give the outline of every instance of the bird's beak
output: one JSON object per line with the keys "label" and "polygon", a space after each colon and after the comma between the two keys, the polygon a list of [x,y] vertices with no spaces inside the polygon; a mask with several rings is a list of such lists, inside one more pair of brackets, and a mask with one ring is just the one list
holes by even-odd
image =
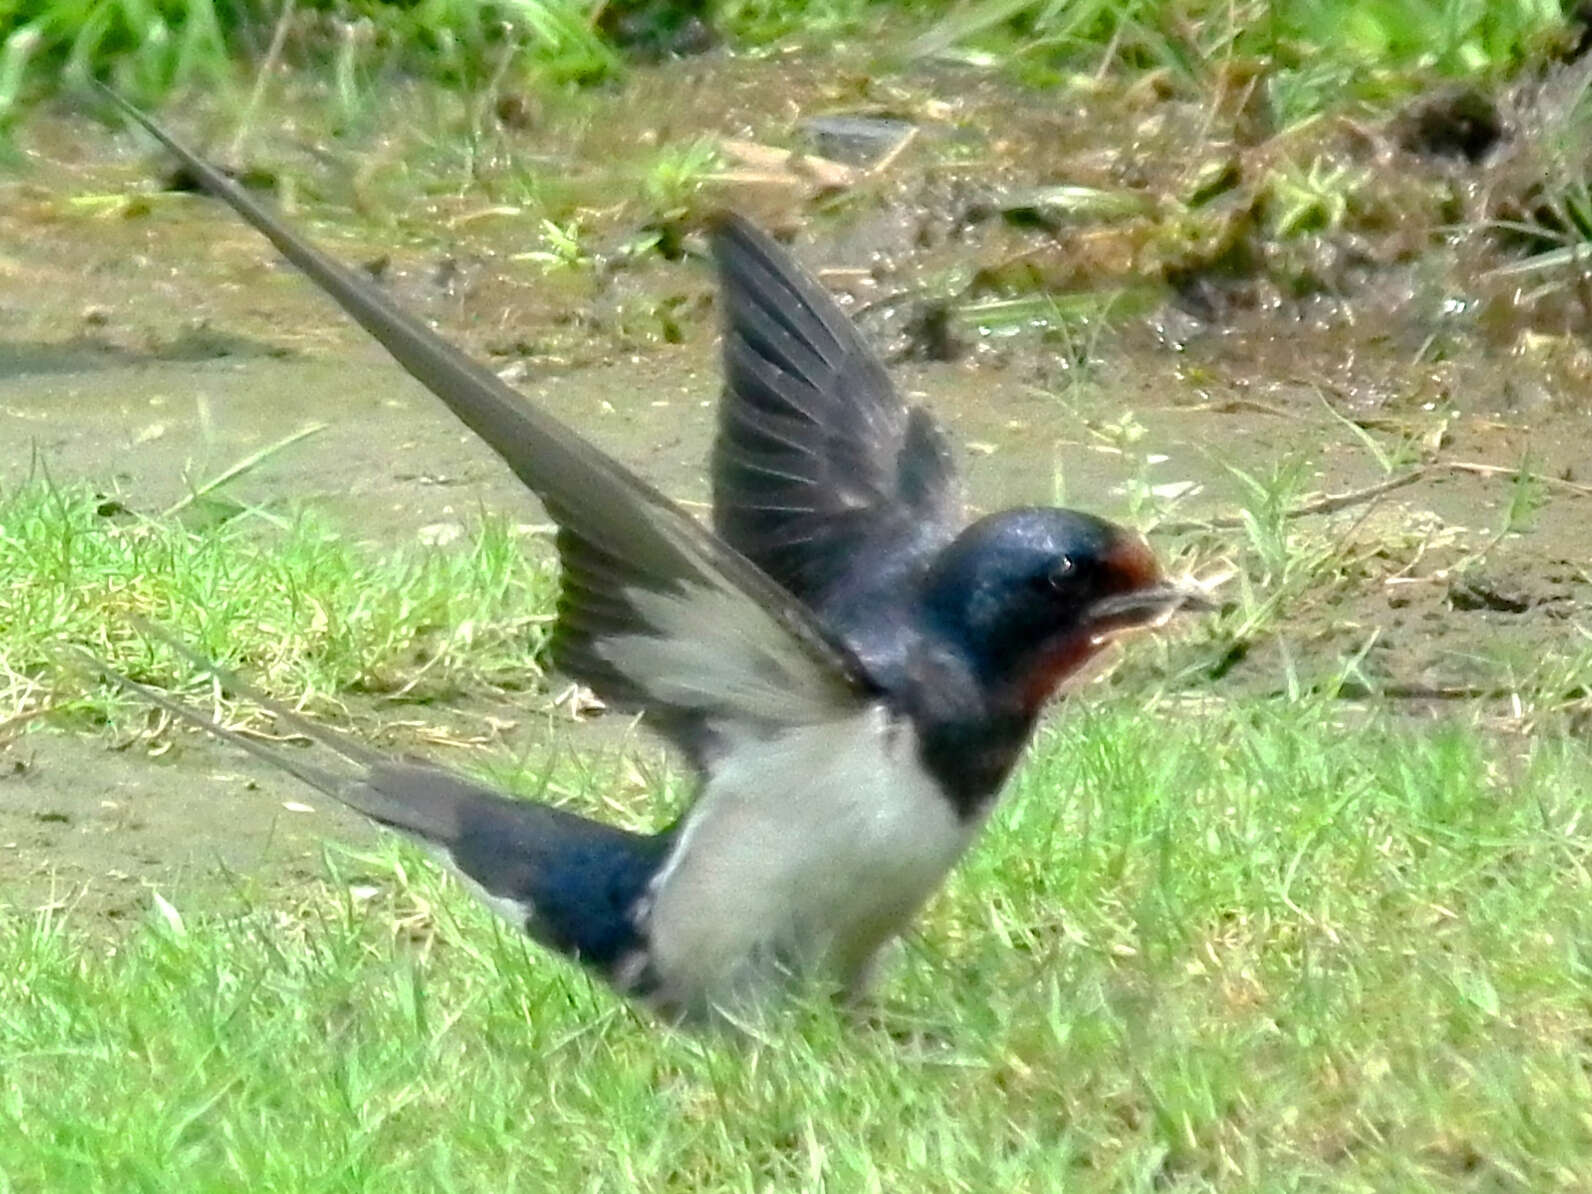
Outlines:
{"label": "bird's beak", "polygon": [[1162,625],[1174,615],[1182,613],[1213,612],[1221,608],[1202,587],[1189,583],[1157,582],[1133,590],[1100,599],[1089,609],[1088,620],[1097,636],[1127,629]]}

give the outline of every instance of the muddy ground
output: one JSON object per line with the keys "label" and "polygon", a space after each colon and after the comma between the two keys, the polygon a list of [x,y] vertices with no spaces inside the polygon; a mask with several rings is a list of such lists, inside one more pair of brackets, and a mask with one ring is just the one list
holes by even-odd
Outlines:
{"label": "muddy ground", "polygon": [[[1263,586],[1284,584],[1235,523],[1247,490],[1233,471],[1302,470],[1290,506],[1350,493],[1344,509],[1295,521],[1298,550],[1324,560],[1270,621],[1205,625],[1114,682],[1278,693],[1291,666],[1308,684],[1329,682],[1374,639],[1348,689],[1424,716],[1458,716],[1518,729],[1544,713],[1584,710],[1592,572],[1592,352],[1574,278],[1531,295],[1499,270],[1515,259],[1482,221],[1521,193],[1522,121],[1475,163],[1409,135],[1410,122],[1333,119],[1257,137],[1245,107],[1131,82],[1035,96],[972,73],[940,69],[879,81],[843,58],[736,60],[715,55],[640,72],[621,92],[492,107],[395,86],[382,116],[343,128],[293,83],[235,154],[225,116],[195,96],[163,116],[238,164],[267,171],[298,220],[507,377],[672,494],[699,503],[717,383],[710,269],[700,256],[700,213],[727,202],[794,234],[795,250],[849,298],[905,389],[932,406],[960,442],[975,504],[1064,501],[1147,526],[1161,551],[1205,572],[1239,566]],[[142,142],[65,107],[41,113],[20,130],[21,159],[0,178],[0,486],[11,488],[43,467],[55,481],[86,480],[134,511],[158,512],[200,480],[314,422],[325,428],[247,474],[234,493],[257,504],[315,501],[362,539],[393,545],[488,510],[541,518],[498,461],[219,205],[152,187],[170,168]],[[229,751],[189,737],[154,759],[143,744],[67,732],[45,721],[0,747],[0,887],[21,902],[72,901],[113,918],[144,905],[146,889],[215,891],[218,874],[289,888],[323,875],[323,841],[370,842],[367,827]],[[745,149],[809,145],[810,117],[838,113],[888,118],[913,137],[833,174]],[[739,145],[693,183],[687,200],[645,198],[658,148],[698,138]],[[522,254],[543,241],[542,217],[581,220],[584,259],[560,270]],[[486,702],[433,714],[461,725],[488,711],[513,728],[484,737],[513,752],[547,727]],[[1327,197],[1297,225],[1278,216],[1291,162]],[[1080,186],[1136,202],[1081,210],[1061,187]],[[1062,296],[1003,325],[991,304]],[[469,133],[476,156],[462,173],[457,143]],[[1353,182],[1322,185],[1340,165]]]}

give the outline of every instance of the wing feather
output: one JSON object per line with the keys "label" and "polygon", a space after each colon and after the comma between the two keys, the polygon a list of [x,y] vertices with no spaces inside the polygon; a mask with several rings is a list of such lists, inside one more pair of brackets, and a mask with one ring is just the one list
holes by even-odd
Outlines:
{"label": "wing feather", "polygon": [[953,536],[963,517],[951,452],[943,434],[926,411],[903,404],[879,359],[832,297],[759,230],[729,216],[718,224],[714,245],[722,282],[726,387],[713,460],[715,526],[729,542],[799,598],[821,608],[825,599],[854,575],[858,561],[886,553],[923,559]]}

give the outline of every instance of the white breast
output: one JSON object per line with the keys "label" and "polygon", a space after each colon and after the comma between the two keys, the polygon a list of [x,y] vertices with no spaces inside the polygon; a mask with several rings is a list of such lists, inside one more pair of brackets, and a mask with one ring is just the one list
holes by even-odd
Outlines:
{"label": "white breast", "polygon": [[673,857],[660,875],[646,914],[652,964],[668,1001],[695,1007],[730,1000],[764,982],[772,966],[818,967],[850,986],[859,980],[876,950],[905,926],[964,850],[977,826],[962,822],[920,765],[912,726],[872,706],[840,721],[787,729],[770,738],[736,742],[716,768],[683,831]]}

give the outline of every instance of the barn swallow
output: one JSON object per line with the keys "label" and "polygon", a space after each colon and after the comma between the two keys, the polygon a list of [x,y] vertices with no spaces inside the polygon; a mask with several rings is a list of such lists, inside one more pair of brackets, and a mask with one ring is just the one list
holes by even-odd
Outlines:
{"label": "barn swallow", "polygon": [[835,300],[765,235],[740,218],[722,217],[711,232],[722,292],[725,386],[712,458],[713,530],[406,313],[370,280],[320,252],[254,198],[123,100],[111,98],[315,283],[504,460],[555,520],[562,582],[550,652],[555,665],[615,707],[632,709],[690,760],[701,783],[692,809],[659,834],[639,834],[505,795],[441,769],[391,760],[255,695],[267,709],[343,757],[341,770],[328,770],[217,725],[164,694],[116,677],[153,703],[268,760],[380,823],[427,842],[529,934],[592,968],[620,990],[677,1016],[693,1016],[759,1001],[793,975],[817,974],[851,992],[863,986],[876,953],[905,928],[973,839],[1056,687],[1120,633],[1205,604],[1198,588],[1168,582],[1138,535],[1092,515],[1060,508],[1016,508],[966,522],[947,438],[926,410],[906,407],[876,356]]}

